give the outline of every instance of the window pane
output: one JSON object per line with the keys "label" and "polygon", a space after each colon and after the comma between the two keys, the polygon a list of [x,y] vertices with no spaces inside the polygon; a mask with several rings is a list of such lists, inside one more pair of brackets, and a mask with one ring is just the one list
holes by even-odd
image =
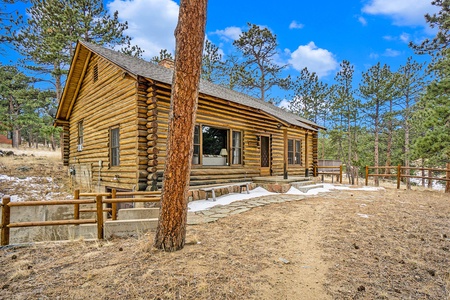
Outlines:
{"label": "window pane", "polygon": [[119,138],[119,128],[115,128],[110,130],[110,140],[111,166],[117,166],[120,164],[120,160],[119,153],[120,152],[119,145],[120,145]]}
{"label": "window pane", "polygon": [[202,164],[205,165],[212,165],[221,166],[227,165],[227,155],[221,155],[221,149],[226,149],[225,153],[228,153],[228,146],[227,148],[228,140],[228,130],[206,126],[202,126]]}
{"label": "window pane", "polygon": [[297,164],[301,165],[301,142],[296,140],[295,143],[295,164]]}
{"label": "window pane", "polygon": [[294,140],[288,140],[288,164],[294,164]]}
{"label": "window pane", "polygon": [[242,143],[241,132],[235,131],[233,131],[232,144],[232,153],[233,157],[232,160],[232,164],[241,164],[242,162],[242,158],[241,160],[242,154],[242,150],[241,145]]}

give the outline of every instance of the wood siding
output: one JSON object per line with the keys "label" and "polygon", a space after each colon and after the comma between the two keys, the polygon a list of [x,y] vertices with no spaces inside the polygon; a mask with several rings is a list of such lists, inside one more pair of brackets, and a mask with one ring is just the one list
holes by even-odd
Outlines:
{"label": "wood siding", "polygon": [[[119,187],[131,189],[137,186],[139,174],[136,162],[138,157],[139,135],[139,130],[143,127],[138,125],[139,108],[137,99],[140,99],[136,92],[136,80],[125,73],[119,68],[96,55],[92,55],[87,66],[84,78],[82,80],[78,94],[71,113],[69,134],[70,138],[70,159],[69,164],[92,164],[93,185]],[[110,127],[119,126],[120,144],[120,166],[110,166],[109,143]],[[82,151],[78,151],[78,125],[79,121],[83,121],[84,138]],[[94,83],[93,69],[96,64],[98,68],[98,80]],[[99,160],[103,161],[100,175],[101,180],[99,185]]]}
{"label": "wood siding", "polygon": [[[261,174],[260,147],[260,135],[269,136],[271,145],[270,162],[271,166],[270,175],[279,176],[283,175],[286,158],[285,128],[287,132],[287,137],[302,140],[302,161],[305,162],[305,146],[306,130],[295,127],[287,128],[278,120],[264,112],[224,100],[200,94],[198,104],[196,124],[241,131],[243,140],[243,165],[221,166],[208,167],[208,166],[194,165],[191,172],[191,186],[218,183],[248,180]],[[167,154],[165,146],[168,132],[168,116],[170,108],[170,85],[149,82],[149,86],[147,90],[148,116],[148,132],[147,141],[149,153],[148,168],[148,186],[155,188],[161,186],[161,175],[164,170],[164,165]],[[289,167],[289,175],[304,175],[305,167],[303,163],[302,165]],[[312,134],[308,134],[308,163],[312,164]]]}

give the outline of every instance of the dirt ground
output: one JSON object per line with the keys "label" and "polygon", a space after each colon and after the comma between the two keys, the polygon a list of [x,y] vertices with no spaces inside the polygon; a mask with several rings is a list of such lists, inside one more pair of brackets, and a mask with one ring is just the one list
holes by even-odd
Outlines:
{"label": "dirt ground", "polygon": [[439,192],[416,190],[410,191],[387,188],[376,192],[359,190],[335,191],[295,201],[257,207],[247,212],[225,218],[213,223],[187,227],[187,244],[183,250],[173,253],[160,252],[151,248],[154,232],[135,239],[119,239],[97,242],[80,241],[41,243],[25,246],[8,246],[0,248],[0,299],[450,299],[450,195]]}

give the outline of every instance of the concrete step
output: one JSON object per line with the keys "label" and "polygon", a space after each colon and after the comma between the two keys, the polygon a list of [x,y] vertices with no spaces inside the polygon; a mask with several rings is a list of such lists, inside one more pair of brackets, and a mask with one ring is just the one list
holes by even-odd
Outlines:
{"label": "concrete step", "polygon": [[298,185],[292,184],[292,186],[304,193],[308,192],[310,190],[318,188],[323,188],[323,184],[304,185]]}
{"label": "concrete step", "polygon": [[291,185],[297,188],[299,186],[304,186],[315,185],[315,182],[311,180],[307,180],[309,181],[292,182]]}
{"label": "concrete step", "polygon": [[120,209],[118,212],[118,220],[129,220],[144,219],[148,219],[159,218],[159,214],[160,210],[159,208],[131,208],[129,209]]}

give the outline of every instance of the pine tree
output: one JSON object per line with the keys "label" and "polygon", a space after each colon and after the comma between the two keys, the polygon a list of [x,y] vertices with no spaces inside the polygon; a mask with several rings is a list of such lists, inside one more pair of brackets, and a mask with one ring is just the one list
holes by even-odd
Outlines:
{"label": "pine tree", "polygon": [[286,65],[279,65],[274,62],[277,53],[277,47],[278,45],[276,36],[269,29],[248,23],[249,30],[242,33],[238,39],[232,43],[242,53],[244,60],[242,64],[245,72],[239,72],[239,85],[251,92],[256,91],[257,97],[264,101],[270,100],[267,94],[272,87],[277,86],[283,89],[289,88],[290,82],[290,77],[284,78],[280,78],[280,72],[288,66]]}
{"label": "pine tree", "polygon": [[[128,27],[127,23],[120,23],[118,19],[118,11],[111,17],[104,8],[103,1],[93,0],[31,0],[31,7],[27,9],[28,21],[15,36],[15,45],[19,52],[25,56],[26,67],[44,76],[52,75],[58,101],[62,95],[63,77],[67,74],[67,70],[74,52],[77,40],[82,39],[86,41],[111,47],[118,45],[123,45],[122,51],[128,53],[132,52],[133,48],[130,44],[130,38],[123,33]],[[135,54],[139,56],[143,52],[134,46]]]}
{"label": "pine tree", "polygon": [[206,40],[203,52],[202,61],[202,73],[201,78],[218,84],[223,77],[223,67],[224,63],[222,61],[222,55],[221,55],[218,47],[208,40]]}
{"label": "pine tree", "polygon": [[166,49],[161,49],[159,55],[157,56],[155,56],[149,61],[157,64],[162,61],[162,60],[167,59],[173,60],[173,57],[171,53]]}
{"label": "pine tree", "polygon": [[[362,74],[363,77],[362,82],[359,87],[359,91],[361,95],[366,101],[363,105],[366,115],[370,121],[374,136],[374,166],[379,167],[379,153],[381,125],[383,113],[385,112],[385,106],[387,102],[396,97],[397,92],[395,88],[396,79],[393,73],[392,73],[387,65],[381,66],[379,62],[377,65],[373,66],[366,72]],[[375,177],[375,185],[379,184],[378,177]],[[375,174],[378,174],[378,169],[375,169]]]}
{"label": "pine tree", "polygon": [[154,244],[156,248],[167,251],[176,251],[184,248],[186,232],[188,195],[191,165],[193,153],[193,140],[201,71],[202,51],[204,44],[206,18],[207,0],[181,0],[178,24],[175,34],[176,40],[176,57],[171,96],[171,103],[169,115],[169,125],[167,143],[167,155],[164,173],[164,183],[162,194],[160,215]]}

